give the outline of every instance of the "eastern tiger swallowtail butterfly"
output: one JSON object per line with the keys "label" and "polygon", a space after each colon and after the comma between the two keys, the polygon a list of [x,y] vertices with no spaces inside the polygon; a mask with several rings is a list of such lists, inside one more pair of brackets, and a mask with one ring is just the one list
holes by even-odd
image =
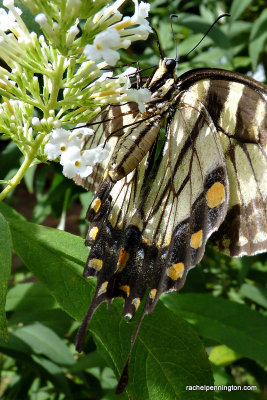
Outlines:
{"label": "eastern tiger swallowtail butterfly", "polygon": [[[90,226],[85,242],[91,249],[84,272],[84,277],[97,276],[97,286],[93,299],[78,335],[77,350],[81,350],[88,321],[99,304],[119,296],[125,299],[123,315],[133,317],[148,289],[149,291],[143,313],[151,313],[162,293],[182,288],[189,270],[202,260],[208,238],[220,249],[231,256],[250,255],[267,251],[267,220],[266,215],[267,201],[267,136],[266,132],[267,96],[266,86],[242,74],[225,70],[204,68],[192,70],[177,78],[174,72],[176,63],[174,59],[164,58],[144,86],[152,92],[152,99],[146,106],[146,112],[141,115],[135,102],[110,106],[97,117],[96,134],[88,139],[86,146],[92,148],[107,139],[113,150],[105,165],[98,165],[89,180],[80,182],[96,193],[87,213]],[[163,125],[167,129],[163,142],[159,131]]]}

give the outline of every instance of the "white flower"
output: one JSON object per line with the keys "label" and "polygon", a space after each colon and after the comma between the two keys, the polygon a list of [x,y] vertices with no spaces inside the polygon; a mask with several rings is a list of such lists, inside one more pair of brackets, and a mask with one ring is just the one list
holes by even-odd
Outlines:
{"label": "white flower", "polygon": [[[11,30],[15,28],[18,28],[18,25],[15,17],[11,10],[8,11],[8,13],[2,8],[0,8],[0,30],[2,30],[4,32]],[[21,16],[22,12],[20,9],[16,7],[15,9],[19,16],[20,14]]]}
{"label": "white flower", "polygon": [[148,89],[144,88],[140,88],[142,89],[127,89],[125,92],[125,98],[126,100],[136,102],[138,105],[139,110],[141,113],[145,112],[146,109],[144,103],[146,103],[150,101],[151,99],[151,93]]}
{"label": "white flower", "polygon": [[130,75],[136,74],[137,68],[135,67],[130,66],[132,67],[128,67],[121,75],[125,76]]}
{"label": "white flower", "polygon": [[119,7],[123,4],[125,0],[116,0],[115,3],[110,6],[106,7],[103,8],[100,12],[96,13],[93,19],[93,24],[97,23],[103,16],[105,20],[110,19],[108,18],[113,17],[113,20],[120,20],[122,16],[122,15],[118,10]]}
{"label": "white flower", "polygon": [[79,27],[78,29],[77,25],[72,25],[74,26],[71,26],[67,33],[66,42],[66,43],[69,47],[73,42],[75,38],[78,35],[79,31]]}
{"label": "white flower", "polygon": [[84,124],[77,124],[75,128],[75,132],[74,130],[75,135],[78,134],[79,134],[85,137],[87,136],[91,136],[91,135],[95,134],[95,131],[92,129],[84,126]]}
{"label": "white flower", "polygon": [[96,151],[95,158],[96,162],[99,163],[100,163],[106,159],[109,155],[111,148],[107,141],[97,146],[97,148],[93,149]]}
{"label": "white flower", "polygon": [[82,141],[81,136],[87,136],[96,133],[90,128],[80,126],[71,137],[70,132],[62,128],[54,129],[50,134],[49,142],[45,146],[44,150],[47,155],[48,159],[53,160],[57,158],[60,154],[60,162],[63,167],[63,174],[70,179],[75,177],[78,173],[82,178],[86,177],[92,173],[94,164],[101,162],[109,156],[110,147],[107,143],[98,145],[96,148],[82,151]]}
{"label": "white flower", "polygon": [[84,53],[86,57],[90,60],[97,61],[103,59],[107,62],[108,65],[114,66],[120,57],[119,53],[113,49],[118,49],[120,46],[120,36],[116,29],[110,28],[100,33],[96,36],[94,40],[93,45],[86,45],[84,49]]}
{"label": "white flower", "polygon": [[31,123],[32,121],[32,126],[34,127],[38,127],[40,124],[40,119],[36,117],[33,117]]}
{"label": "white flower", "polygon": [[[130,89],[131,85],[130,76],[132,75],[136,75],[137,68],[133,67],[128,67],[124,72],[119,75],[118,76],[118,77],[123,85],[122,90],[126,91],[126,90]],[[124,77],[125,81],[123,79]]]}
{"label": "white flower", "polygon": [[97,82],[103,82],[107,79],[112,77],[113,75],[113,71],[109,71],[101,73],[101,75],[98,79]]}
{"label": "white flower", "polygon": [[140,25],[133,28],[127,30],[131,36],[131,40],[133,41],[142,40],[146,40],[148,36],[151,31],[151,29],[149,25],[145,26],[146,25]]}
{"label": "white flower", "polygon": [[4,0],[3,3],[4,6],[8,8],[10,8],[14,7],[14,0]]}
{"label": "white flower", "polygon": [[79,174],[83,178],[89,176],[93,170],[92,165],[88,165],[89,162],[93,162],[93,157],[88,157],[87,152],[91,150],[85,151],[82,155],[79,148],[75,146],[71,146],[62,154],[60,162],[63,166],[63,174],[70,179],[75,177],[76,174]]}
{"label": "white flower", "polygon": [[[100,144],[95,148],[83,151],[83,155],[82,155],[84,163],[87,165],[93,166],[97,163],[101,163],[103,161],[109,156],[110,148],[109,144],[107,143],[104,143]],[[64,161],[65,159],[65,153],[64,155]]]}
{"label": "white flower", "polygon": [[67,151],[69,147],[77,146],[80,150],[82,145],[81,143],[81,139],[75,136],[69,140],[70,136],[70,132],[62,128],[57,128],[59,129],[54,129],[50,134],[49,141],[45,146],[44,151],[49,159],[51,160],[55,160],[59,155],[62,155],[62,153]]}
{"label": "white flower", "polygon": [[92,173],[94,164],[101,162],[108,157],[110,149],[109,145],[100,144],[96,148],[87,150],[81,152],[77,146],[72,146],[67,149],[61,156],[60,162],[63,166],[63,173],[66,177],[71,178],[75,177],[77,173],[83,178],[87,177]]}
{"label": "white flower", "polygon": [[[57,33],[58,24],[55,22],[52,27],[51,27],[46,15],[42,13],[35,15],[35,21],[39,24],[43,31],[45,31],[52,39],[53,37],[55,41],[56,39],[58,34]],[[39,39],[40,41],[40,36]]]}
{"label": "white flower", "polygon": [[135,12],[131,19],[132,24],[136,24],[148,26],[149,24],[149,22],[144,18],[147,18],[149,13],[150,7],[151,6],[147,3],[142,2],[139,4],[138,5],[138,0],[133,0],[133,1],[135,5]]}
{"label": "white flower", "polygon": [[35,21],[42,27],[44,26],[46,27],[48,23],[48,21],[46,15],[42,13],[39,13],[41,14],[37,14],[35,17]]}

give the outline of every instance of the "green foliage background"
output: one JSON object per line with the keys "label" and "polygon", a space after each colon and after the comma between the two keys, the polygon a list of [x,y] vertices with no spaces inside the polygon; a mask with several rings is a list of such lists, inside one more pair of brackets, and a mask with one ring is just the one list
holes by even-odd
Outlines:
{"label": "green foliage background", "polygon": [[[130,367],[130,383],[126,393],[115,397],[114,390],[129,349],[131,335],[141,312],[130,323],[121,318],[122,300],[116,298],[108,312],[104,303],[97,311],[90,325],[84,355],[78,357],[73,345],[76,332],[88,306],[94,290],[94,281],[81,278],[87,252],[81,237],[41,225],[50,214],[58,220],[64,211],[71,219],[75,204],[80,203],[82,211],[78,221],[81,233],[85,232],[84,214],[92,196],[63,177],[59,167],[51,165],[30,169],[23,183],[35,199],[30,223],[14,210],[24,198],[20,191],[14,192],[0,208],[0,331],[0,366],[1,372],[0,397],[4,399],[27,399],[34,400],[57,399],[98,399],[111,400],[116,398],[137,400],[212,399],[263,399],[266,394],[267,336],[266,312],[267,302],[266,274],[267,264],[266,255],[230,259],[207,246],[206,254],[200,265],[190,272],[185,286],[180,293],[164,295],[152,315],[145,317],[132,357]],[[174,30],[178,45],[178,56],[185,56],[196,44],[219,14],[227,11],[232,16],[218,23],[197,49],[178,65],[178,74],[197,67],[220,67],[245,73],[266,72],[267,11],[264,7],[264,0],[205,1],[151,0],[150,22],[156,28],[166,56],[175,58],[175,45],[172,37],[169,19],[171,13],[179,14],[178,20],[174,20]],[[121,57],[122,62],[140,61],[141,67],[158,64],[159,55],[155,38],[151,35],[146,42],[137,43]],[[20,162],[20,154],[12,143],[0,142],[1,150],[0,165],[1,179],[10,179]],[[257,385],[256,391],[186,391],[186,385],[212,385],[214,381],[215,385]],[[11,251],[20,257],[11,273]],[[125,11],[133,4],[128,1]],[[7,326],[3,309],[7,312]],[[30,22],[33,16],[27,15]]]}

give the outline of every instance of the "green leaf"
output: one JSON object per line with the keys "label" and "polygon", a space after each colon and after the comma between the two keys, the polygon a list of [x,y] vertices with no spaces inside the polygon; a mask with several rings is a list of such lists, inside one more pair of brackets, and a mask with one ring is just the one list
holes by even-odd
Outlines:
{"label": "green leaf", "polygon": [[16,173],[20,165],[20,159],[21,155],[22,155],[17,146],[13,141],[10,141],[6,147],[1,151],[0,164],[0,179],[6,179],[6,180],[10,179],[15,175],[13,174],[12,176],[12,172],[16,171]]}
{"label": "green leaf", "polygon": [[[209,363],[203,345],[189,324],[178,317],[159,302],[154,312],[144,318],[131,358],[129,370],[129,386],[126,390],[129,397],[135,399],[168,400],[181,399],[185,400],[202,399],[212,399],[212,393],[192,391],[186,391],[186,386],[205,383],[211,385],[213,380]],[[128,323],[120,317],[118,311],[121,300],[115,300],[110,307],[108,315],[105,305],[100,306],[93,318],[90,325],[90,329],[95,337],[99,351],[115,371],[116,375],[119,377],[128,354],[130,345],[130,338],[134,328],[133,323]]]}
{"label": "green leaf", "polygon": [[8,318],[9,326],[17,325],[22,322],[26,325],[38,322],[46,326],[51,329],[60,336],[63,337],[70,328],[73,321],[63,310],[59,309],[54,309],[41,311],[37,311],[30,309],[24,312],[16,311]]}
{"label": "green leaf", "polygon": [[51,375],[51,380],[55,382],[60,389],[68,396],[67,398],[71,400],[73,397],[70,391],[69,384],[68,380],[64,374],[64,372],[63,368],[43,357],[42,356],[32,355],[32,359],[44,369],[46,370],[49,375]]}
{"label": "green leaf", "polygon": [[20,214],[15,210],[3,202],[0,202],[0,212],[4,215],[5,219],[9,222],[12,220],[17,220],[26,221],[26,219]]}
{"label": "green leaf", "polygon": [[0,212],[0,332],[6,342],[8,339],[7,324],[5,310],[6,297],[11,270],[12,254],[12,248],[11,235],[8,224],[4,217]]}
{"label": "green leaf", "polygon": [[242,357],[231,349],[224,345],[220,345],[218,346],[213,347],[210,353],[209,359],[214,365],[219,366],[226,366],[241,358]]}
{"label": "green leaf", "polygon": [[9,290],[7,295],[6,302],[6,311],[34,311],[41,311],[50,309],[55,308],[56,304],[55,300],[49,293],[46,288],[41,285],[36,283],[31,282],[29,283],[17,284]]}
{"label": "green leaf", "polygon": [[[212,384],[212,376],[208,359],[201,342],[190,326],[160,304],[152,315],[145,318],[130,364],[130,385],[128,391],[135,398],[154,399],[157,390],[159,398],[170,399],[180,398],[180,393],[183,392],[184,399],[208,399],[212,396],[204,392],[185,392],[185,385],[189,385],[195,382],[200,384],[204,382]],[[26,265],[54,296],[65,311],[75,318],[81,320],[90,302],[93,287],[92,280],[84,280],[80,275],[85,262],[88,250],[84,247],[82,239],[58,230],[40,226],[11,217],[10,222],[14,248]],[[130,346],[130,339],[134,326],[126,322],[121,316],[121,301],[117,300],[111,305],[109,315],[104,304],[100,307],[95,314],[90,326],[101,353],[108,361],[118,377],[121,372]],[[33,344],[28,327],[24,327],[20,336],[20,340],[27,340],[28,347]],[[40,343],[36,341],[34,345],[34,351],[41,351],[46,342]],[[149,382],[145,382],[146,376]]]}
{"label": "green leaf", "polygon": [[99,368],[103,368],[107,365],[105,361],[100,355],[97,351],[94,351],[80,357],[72,367],[71,365],[70,369],[69,369],[71,373],[76,373],[81,371],[85,371],[87,369],[92,368],[97,366]]}
{"label": "green leaf", "polygon": [[267,288],[258,286],[255,286],[247,284],[243,284],[240,289],[240,293],[245,297],[262,306],[263,307],[267,308]]}
{"label": "green leaf", "polygon": [[[252,24],[251,22],[245,21],[233,21],[233,23],[231,25],[230,33],[228,30],[228,33],[231,38],[231,39],[236,40],[237,38],[238,35],[240,40],[244,43],[242,35],[239,35],[243,33],[249,34],[251,30]],[[232,18],[230,18],[231,23],[232,22]]]}
{"label": "green leaf", "polygon": [[245,10],[251,2],[253,0],[241,0],[243,1],[238,0],[234,0],[231,5],[230,12],[229,12],[231,16],[231,20],[233,20],[233,21],[239,17]]}
{"label": "green leaf", "polygon": [[236,69],[240,68],[249,67],[251,62],[250,58],[245,56],[243,57],[235,57],[234,62],[234,68]]}
{"label": "green leaf", "polygon": [[[24,373],[28,374],[30,380],[34,376],[38,376],[40,373],[39,364],[46,372],[46,374],[50,375],[50,379],[56,383],[69,397],[70,395],[68,385],[68,381],[65,376],[65,364],[59,365],[45,357],[51,352],[51,348],[45,356],[35,354],[30,342],[28,345],[29,339],[31,342],[31,336],[22,338],[16,333],[18,332],[9,333],[10,339],[8,344],[4,343],[0,337],[0,349],[1,353],[6,354],[14,358],[18,362],[24,365]],[[68,361],[75,362],[73,356],[70,360],[70,353],[68,347],[67,349]],[[20,376],[21,382],[25,387],[25,377]],[[47,349],[41,343],[41,350],[46,351]],[[61,347],[56,351],[63,350],[65,354],[66,349]],[[26,395],[17,397],[15,398],[28,398]],[[51,335],[47,335],[47,339],[51,339]],[[61,339],[57,338],[60,342],[64,344]],[[19,385],[19,381],[17,378],[16,381]],[[71,365],[73,364],[67,364],[67,366]],[[35,347],[37,347],[35,342]]]}
{"label": "green leaf", "polygon": [[267,9],[265,8],[262,12],[259,18],[256,20],[252,26],[249,43],[249,54],[251,58],[253,67],[255,70],[257,65],[260,54],[263,50],[264,49],[264,45],[267,39]]}
{"label": "green leaf", "polygon": [[9,338],[8,343],[4,342],[4,341],[0,336],[0,352],[5,354],[9,354],[15,358],[19,358],[22,354],[27,356],[31,355],[31,350],[29,346],[27,344],[17,337],[16,338],[15,334],[12,332],[9,333]]}
{"label": "green leaf", "polygon": [[186,319],[192,323],[199,334],[205,338],[209,338],[226,345],[241,355],[266,364],[267,362],[267,318],[259,313],[248,308],[247,306],[239,304],[220,298],[215,298],[209,295],[199,294],[182,294],[178,295],[172,295],[164,296],[163,300],[165,305],[178,315]]}
{"label": "green leaf", "polygon": [[[187,14],[183,13],[179,15],[179,19],[182,21],[181,24],[191,29],[195,32],[197,33],[201,32],[204,34],[207,32],[210,27],[210,23],[209,21],[205,21],[204,22],[203,17],[197,15],[186,13]],[[212,30],[209,32],[208,36],[211,37],[216,45],[222,49],[229,49],[231,48],[231,44],[229,38],[218,26],[214,26]]]}
{"label": "green leaf", "polygon": [[69,365],[73,365],[75,362],[74,358],[68,347],[65,344],[52,330],[38,323],[30,325],[27,325],[21,328],[19,328],[13,331],[13,335],[18,339],[24,343],[31,349],[32,353],[44,355],[52,361],[57,364],[63,365],[65,366]]}
{"label": "green leaf", "polygon": [[6,214],[9,220],[14,249],[29,269],[39,281],[43,283],[65,311],[75,319],[82,320],[86,308],[90,300],[94,286],[92,280],[87,281],[81,276],[88,253],[88,249],[84,245],[83,239],[65,232],[55,229],[34,224],[15,218],[9,208]]}

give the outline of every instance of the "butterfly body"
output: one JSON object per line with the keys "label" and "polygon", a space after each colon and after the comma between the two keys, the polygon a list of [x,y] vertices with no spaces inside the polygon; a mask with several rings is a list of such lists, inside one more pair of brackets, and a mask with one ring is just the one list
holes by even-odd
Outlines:
{"label": "butterfly body", "polygon": [[[179,290],[184,284],[188,271],[202,259],[208,237],[220,249],[233,256],[262,252],[267,250],[267,169],[266,140],[267,91],[264,85],[240,74],[218,69],[199,69],[190,71],[177,78],[174,73],[175,59],[162,59],[158,68],[144,86],[152,92],[151,101],[147,103],[145,113],[140,113],[135,102],[109,108],[103,117],[109,123],[103,125],[99,137],[114,140],[113,151],[105,166],[106,171],[97,189],[87,215],[90,225],[86,241],[91,248],[83,276],[97,276],[97,287],[83,327],[101,302],[110,300],[121,295],[125,300],[123,315],[133,316],[149,287],[149,293],[145,308],[145,313],[150,313],[154,308],[160,295],[171,290]],[[164,124],[166,131],[164,139],[160,140],[160,129]]]}

